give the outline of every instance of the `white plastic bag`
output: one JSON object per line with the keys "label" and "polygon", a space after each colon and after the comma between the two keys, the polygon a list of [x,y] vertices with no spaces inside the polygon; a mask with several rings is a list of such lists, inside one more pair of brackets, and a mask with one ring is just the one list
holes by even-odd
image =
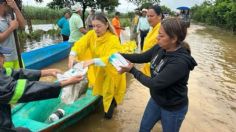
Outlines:
{"label": "white plastic bag", "polygon": [[126,27],[125,30],[121,30],[120,38],[121,42],[122,45],[125,41],[126,42],[130,40],[130,28],[128,27]]}
{"label": "white plastic bag", "polygon": [[73,68],[72,68],[64,73],[65,74],[58,74],[57,77],[59,81],[65,80],[70,78],[71,77],[79,75],[83,75],[84,77],[84,78],[80,83],[73,85],[66,86],[66,87],[62,89],[61,100],[63,102],[66,104],[71,104],[76,100],[84,93],[85,93],[88,86],[88,81],[86,77],[86,72],[87,74],[88,67],[84,68],[83,67],[83,63],[78,63],[74,65]]}

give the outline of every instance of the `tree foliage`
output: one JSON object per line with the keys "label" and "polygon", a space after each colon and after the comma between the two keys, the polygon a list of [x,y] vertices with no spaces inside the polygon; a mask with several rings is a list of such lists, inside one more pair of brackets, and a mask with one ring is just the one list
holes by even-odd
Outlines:
{"label": "tree foliage", "polygon": [[72,6],[78,2],[82,5],[83,10],[82,11],[82,19],[84,24],[85,22],[85,12],[88,6],[89,7],[95,7],[96,5],[96,1],[94,0],[53,0],[52,2],[48,3],[48,5],[47,6],[54,9],[63,8],[71,8],[71,6]]}
{"label": "tree foliage", "polygon": [[174,13],[175,12],[171,11],[171,9],[163,5],[164,6],[161,6],[162,13],[166,13],[172,15],[174,15]]}
{"label": "tree foliage", "polygon": [[66,7],[70,7],[70,1],[68,0],[53,0],[50,4],[49,2],[47,6],[50,8],[54,9],[58,9]]}
{"label": "tree foliage", "polygon": [[157,4],[161,3],[160,2],[160,0],[126,0],[134,4],[139,7],[145,4],[146,3],[152,3],[152,5]]}
{"label": "tree foliage", "polygon": [[116,8],[115,7],[119,5],[119,1],[117,0],[97,0],[96,3],[97,7],[102,10],[103,13],[104,11],[105,10],[112,11]]}
{"label": "tree foliage", "polygon": [[[171,11],[171,9],[163,5],[164,6],[161,6],[162,13],[167,13],[171,15],[175,14]],[[152,3],[145,3],[139,7],[140,10],[144,8],[148,9],[150,6],[155,5]]]}
{"label": "tree foliage", "polygon": [[53,0],[52,2],[48,4],[48,7],[56,9],[54,8],[62,8],[66,7],[70,8],[73,5],[78,2],[82,5],[83,10],[82,17],[83,21],[85,21],[85,12],[88,6],[89,7],[94,8],[98,8],[102,10],[102,11],[107,10],[114,10],[116,6],[118,6],[119,5],[118,0]]}
{"label": "tree foliage", "polygon": [[27,6],[23,6],[22,11],[23,14],[26,19],[39,20],[56,20],[60,18],[63,14],[63,12],[66,10],[51,9],[47,7],[41,7]]}
{"label": "tree foliage", "polygon": [[192,13],[192,18],[197,21],[205,23],[212,25],[214,25],[230,29],[234,32],[236,32],[236,1],[234,0],[216,0],[212,2],[210,1],[206,1],[204,2],[200,5],[196,5],[191,9]]}

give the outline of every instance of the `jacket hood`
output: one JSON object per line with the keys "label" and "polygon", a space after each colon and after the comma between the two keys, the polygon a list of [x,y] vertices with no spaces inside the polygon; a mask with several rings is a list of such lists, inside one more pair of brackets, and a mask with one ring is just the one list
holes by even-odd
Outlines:
{"label": "jacket hood", "polygon": [[166,56],[173,57],[178,58],[176,57],[181,58],[181,61],[183,61],[187,63],[189,67],[190,70],[193,70],[196,65],[197,67],[197,62],[195,60],[184,47],[181,47],[181,48],[173,52],[166,52]]}

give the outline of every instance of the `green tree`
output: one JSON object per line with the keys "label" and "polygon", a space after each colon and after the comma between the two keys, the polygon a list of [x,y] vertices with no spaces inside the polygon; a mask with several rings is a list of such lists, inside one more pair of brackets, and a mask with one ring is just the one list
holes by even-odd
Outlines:
{"label": "green tree", "polygon": [[77,2],[79,2],[82,6],[83,10],[82,11],[82,19],[85,26],[85,14],[87,7],[95,7],[96,5],[96,1],[94,0],[54,0],[48,4],[48,7],[56,9],[54,8],[62,8],[67,7],[69,8]]}
{"label": "green tree", "polygon": [[[171,11],[171,9],[165,6],[161,6],[162,13],[167,13],[171,15],[175,14]],[[145,4],[141,5],[140,9],[146,8],[147,10],[151,5],[152,7],[153,3],[143,3]]]}
{"label": "green tree", "polygon": [[120,5],[119,4],[118,0],[53,0],[52,2],[47,5],[51,8],[60,8],[69,7],[69,8],[77,2],[81,3],[83,10],[82,14],[84,15],[82,15],[83,23],[85,20],[85,12],[88,6],[89,7],[95,8],[94,7],[100,8],[104,13],[104,10],[114,10],[116,6]]}
{"label": "green tree", "polygon": [[174,15],[174,12],[171,11],[171,9],[163,5],[164,6],[161,6],[162,13],[167,13],[171,15]]}
{"label": "green tree", "polygon": [[126,0],[130,2],[131,2],[137,6],[139,7],[145,4],[146,3],[152,3],[152,5],[155,4],[159,4],[160,2],[160,0]]}
{"label": "green tree", "polygon": [[192,14],[192,18],[197,21],[206,23],[208,24],[217,26],[230,29],[231,30],[234,32],[236,32],[236,22],[235,24],[236,18],[236,0],[217,0],[213,1],[206,1],[201,4],[202,5],[197,5],[191,8]]}
{"label": "green tree", "polygon": [[[22,9],[23,5],[22,7],[22,0],[15,0],[15,1],[20,9]],[[34,0],[37,2],[43,2],[43,0]]]}
{"label": "green tree", "polygon": [[70,7],[70,1],[68,0],[53,0],[52,2],[48,3],[47,7],[48,6],[50,8],[54,9],[58,9],[66,7]]}
{"label": "green tree", "polygon": [[117,0],[96,0],[96,4],[99,9],[101,9],[102,13],[103,12],[105,11],[103,10],[114,11],[115,7],[119,5],[119,1]]}

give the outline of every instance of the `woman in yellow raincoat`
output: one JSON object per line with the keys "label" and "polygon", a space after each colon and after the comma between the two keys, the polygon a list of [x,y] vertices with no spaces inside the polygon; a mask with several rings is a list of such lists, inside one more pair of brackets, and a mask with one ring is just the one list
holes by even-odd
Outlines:
{"label": "woman in yellow raincoat", "polygon": [[89,66],[88,77],[90,84],[89,84],[93,89],[93,95],[99,95],[103,97],[103,103],[105,114],[105,118],[112,118],[113,111],[116,104],[120,104],[122,102],[126,89],[126,78],[125,74],[119,74],[115,68],[109,63],[109,59],[110,55],[119,51],[121,45],[118,37],[116,36],[112,26],[110,24],[109,20],[102,14],[96,14],[92,22],[93,26],[93,30],[90,31],[79,40],[75,44],[72,48],[71,51],[68,64],[69,68],[72,66],[75,60],[80,60],[78,61],[84,60],[84,66]]}
{"label": "woman in yellow raincoat", "polygon": [[[144,52],[150,49],[156,44],[158,43],[156,36],[158,36],[160,27],[161,25],[161,17],[162,19],[161,7],[157,5],[154,5],[149,8],[147,13],[148,21],[152,28],[147,35],[144,41],[144,43],[143,52]],[[150,63],[146,63],[143,68],[142,71],[145,75],[150,76]]]}

